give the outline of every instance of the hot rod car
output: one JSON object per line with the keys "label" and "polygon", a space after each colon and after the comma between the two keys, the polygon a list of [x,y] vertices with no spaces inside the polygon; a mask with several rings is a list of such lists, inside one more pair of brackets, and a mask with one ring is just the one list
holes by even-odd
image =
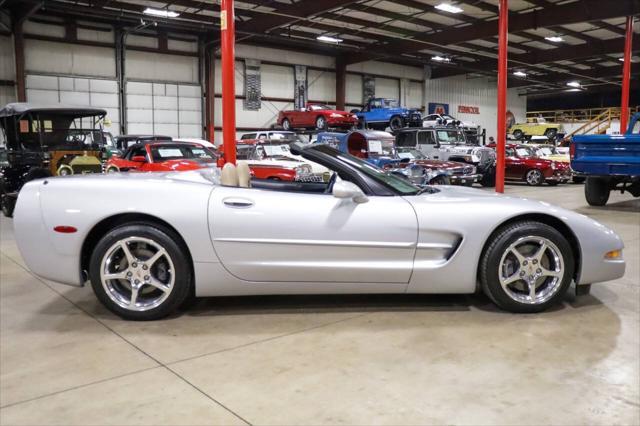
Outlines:
{"label": "hot rod car", "polygon": [[526,137],[535,136],[544,136],[551,140],[555,140],[556,136],[564,131],[563,126],[557,123],[548,123],[543,117],[534,117],[528,119],[526,123],[515,124],[508,129],[508,134],[512,135],[514,139],[520,140]]}
{"label": "hot rod car", "polygon": [[0,202],[4,216],[12,216],[17,195],[23,185],[30,180],[57,175],[65,175],[77,173],[102,173],[102,167],[102,124],[107,112],[102,109],[57,104],[43,105],[28,103],[10,103],[0,110],[0,131],[6,141],[7,153],[7,164],[0,169]]}
{"label": "hot rod car", "polygon": [[388,127],[394,132],[406,126],[413,127],[418,127],[422,126],[422,116],[419,110],[406,108],[400,106],[397,100],[384,98],[371,98],[361,110],[352,110],[351,112],[357,115],[359,122],[359,127],[364,129],[371,128],[375,130],[384,130]]}
{"label": "hot rod car", "polygon": [[444,186],[419,188],[360,159],[322,144],[291,144],[292,152],[331,170],[330,182],[315,183],[250,180],[246,167],[209,168],[187,172],[146,174],[136,173],[41,179],[26,183],[18,198],[14,228],[16,242],[28,269],[42,278],[80,287],[89,281],[98,300],[117,315],[130,320],[153,320],[171,314],[193,295],[201,297],[241,295],[369,293],[472,293],[483,290],[500,308],[514,312],[540,312],[562,301],[574,280],[577,294],[588,294],[591,284],[624,276],[623,242],[615,232],[588,217],[549,204],[462,187]]}
{"label": "hot rod car", "polygon": [[297,129],[317,129],[324,130],[328,128],[342,128],[349,129],[355,127],[358,123],[358,117],[354,114],[344,111],[336,110],[327,105],[315,104],[310,103],[304,108],[300,110],[290,110],[280,111],[278,115],[277,122],[284,130]]}

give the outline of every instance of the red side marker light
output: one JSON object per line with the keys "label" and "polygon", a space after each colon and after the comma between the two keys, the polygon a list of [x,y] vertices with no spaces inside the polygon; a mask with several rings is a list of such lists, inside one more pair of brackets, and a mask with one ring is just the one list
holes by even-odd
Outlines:
{"label": "red side marker light", "polygon": [[77,232],[77,228],[76,228],[72,226],[56,226],[55,228],[54,226],[54,231],[61,233],[73,233]]}

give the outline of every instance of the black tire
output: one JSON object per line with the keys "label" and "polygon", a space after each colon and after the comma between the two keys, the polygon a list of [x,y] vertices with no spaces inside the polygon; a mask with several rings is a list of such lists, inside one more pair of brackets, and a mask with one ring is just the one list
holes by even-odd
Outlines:
{"label": "black tire", "polygon": [[[516,313],[531,313],[540,312],[545,310],[561,301],[569,287],[573,278],[575,266],[575,262],[572,248],[564,236],[553,227],[539,222],[524,221],[505,226],[494,233],[491,238],[491,243],[486,249],[481,257],[479,275],[482,288],[485,294],[501,309]],[[562,258],[564,265],[563,273],[549,298],[538,303],[524,303],[515,299],[508,294],[500,283],[499,276],[502,256],[508,251],[509,247],[519,239],[526,237],[543,238],[552,242],[557,248]],[[520,285],[517,281],[514,285]]]}
{"label": "black tire", "polygon": [[291,130],[291,126],[290,121],[286,118],[282,120],[282,128],[287,131]]}
{"label": "black tire", "polygon": [[550,140],[554,140],[557,134],[557,129],[553,128],[551,128],[546,130],[544,136],[545,136]]}
{"label": "black tire", "polygon": [[[156,320],[164,317],[172,313],[184,303],[192,292],[192,268],[187,249],[177,234],[169,229],[159,225],[145,222],[137,222],[118,226],[110,231],[100,239],[91,254],[89,272],[92,288],[98,299],[105,307],[123,319],[141,321]],[[128,237],[135,237],[148,239],[157,244],[165,250],[173,264],[174,282],[172,289],[168,296],[159,304],[146,310],[138,311],[124,308],[111,299],[102,284],[100,271],[102,260],[113,245]],[[151,289],[151,292],[156,291],[150,285],[146,285],[145,289]],[[127,280],[117,280],[122,283]]]}
{"label": "black tire", "polygon": [[536,169],[532,169],[526,172],[525,179],[526,183],[530,186],[539,186],[543,184],[545,180],[543,174],[540,170]]}
{"label": "black tire", "polygon": [[608,201],[610,194],[609,182],[605,179],[600,178],[596,177],[587,177],[586,182],[584,188],[585,193],[585,197],[589,205],[594,206],[604,206]]}
{"label": "black tire", "polygon": [[3,192],[0,196],[0,205],[3,215],[8,218],[12,218],[14,212],[16,201],[15,197],[6,196]]}
{"label": "black tire", "polygon": [[516,129],[518,130],[513,131],[512,135],[516,140],[520,140],[524,137],[524,133],[522,130]]}
{"label": "black tire", "polygon": [[450,181],[448,177],[446,176],[441,175],[432,179],[429,183],[431,185],[450,185]]}
{"label": "black tire", "polygon": [[481,186],[486,187],[495,187],[496,181],[496,173],[495,168],[493,168],[483,174],[481,179],[480,182]]}
{"label": "black tire", "polygon": [[325,117],[323,116],[318,116],[315,123],[316,125],[316,129],[321,130],[325,130],[327,127],[327,121]]}
{"label": "black tire", "polygon": [[572,178],[572,182],[576,184],[581,184],[585,182],[586,178],[587,177],[581,176],[573,176]]}
{"label": "black tire", "polygon": [[405,125],[403,118],[399,116],[393,116],[389,121],[389,128],[390,128],[392,132],[402,129]]}

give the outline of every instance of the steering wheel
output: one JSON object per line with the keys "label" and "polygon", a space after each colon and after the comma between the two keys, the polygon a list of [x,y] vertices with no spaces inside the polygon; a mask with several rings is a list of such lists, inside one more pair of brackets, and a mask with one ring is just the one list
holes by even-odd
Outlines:
{"label": "steering wheel", "polygon": [[327,186],[324,192],[324,194],[331,194],[332,192],[333,187],[338,178],[338,174],[337,172],[333,172],[333,173],[329,180],[327,184]]}

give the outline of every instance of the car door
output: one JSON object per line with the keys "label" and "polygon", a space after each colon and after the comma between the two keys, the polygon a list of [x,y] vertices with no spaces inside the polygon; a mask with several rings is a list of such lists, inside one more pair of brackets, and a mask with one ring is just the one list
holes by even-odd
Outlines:
{"label": "car door", "polygon": [[430,130],[423,130],[417,132],[418,144],[418,149],[429,158],[434,159],[439,159],[440,155],[436,144],[434,132]]}
{"label": "car door", "polygon": [[506,148],[505,155],[505,177],[512,179],[519,179],[524,175],[522,160],[518,157],[514,148]]}
{"label": "car door", "polygon": [[411,274],[417,239],[417,219],[411,205],[400,196],[371,196],[367,203],[357,204],[351,200],[339,199],[330,194],[273,191],[264,189],[226,187],[220,186],[213,190],[209,205],[210,233],[215,250],[224,267],[236,277],[246,281],[269,282],[322,282],[407,284]]}

